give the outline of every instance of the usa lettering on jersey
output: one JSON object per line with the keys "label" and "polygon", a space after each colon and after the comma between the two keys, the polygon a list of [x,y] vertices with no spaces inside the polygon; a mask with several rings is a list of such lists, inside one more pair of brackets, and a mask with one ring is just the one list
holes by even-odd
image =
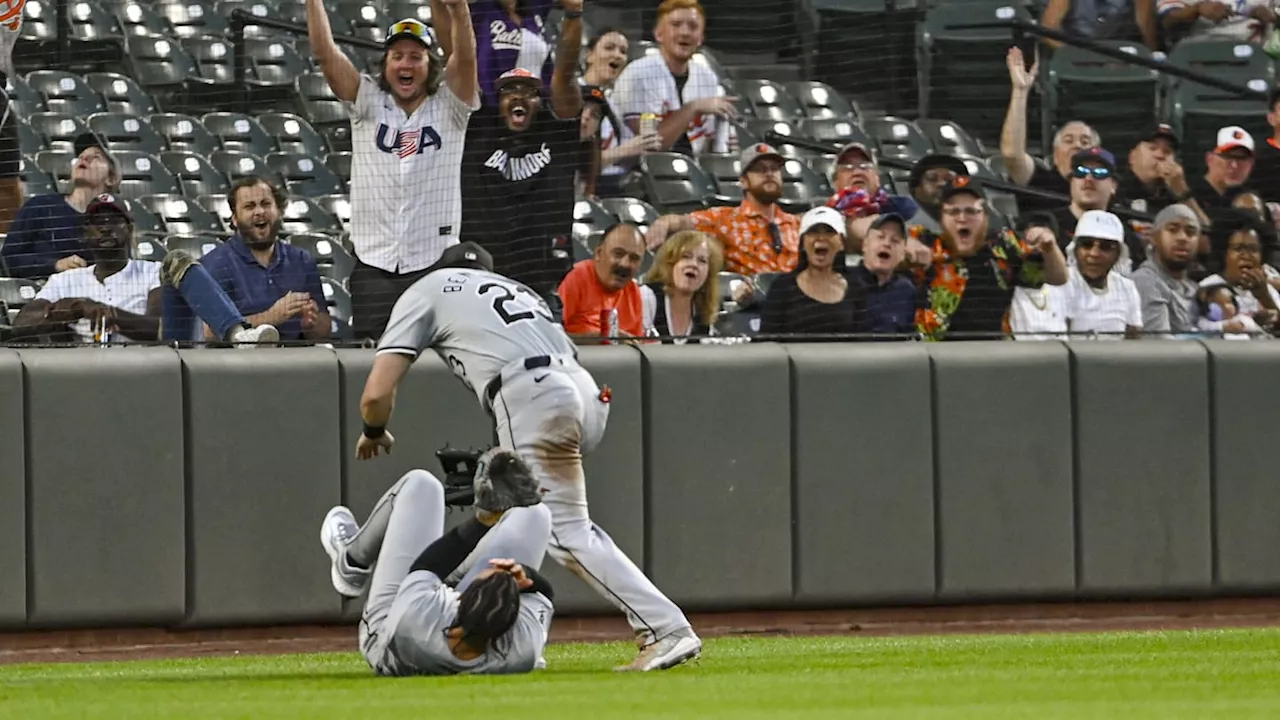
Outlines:
{"label": "usa lettering on jersey", "polygon": [[484,166],[499,171],[505,179],[515,182],[522,181],[535,176],[551,163],[552,155],[550,148],[544,143],[538,151],[519,158],[512,159],[505,150],[497,150],[485,161]]}
{"label": "usa lettering on jersey", "polygon": [[384,123],[379,123],[375,138],[376,146],[384,153],[395,154],[403,159],[423,153],[429,147],[439,150],[444,146],[442,139],[437,131],[431,125],[411,130],[393,130]]}

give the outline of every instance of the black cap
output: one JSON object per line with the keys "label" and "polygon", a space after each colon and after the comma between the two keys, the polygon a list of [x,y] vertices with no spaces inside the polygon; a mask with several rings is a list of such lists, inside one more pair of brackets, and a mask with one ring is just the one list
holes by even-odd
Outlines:
{"label": "black cap", "polygon": [[966,175],[955,178],[943,188],[940,194],[940,203],[945,203],[956,195],[963,194],[970,194],[980,198],[984,198],[981,182],[976,178]]}
{"label": "black cap", "polygon": [[878,215],[870,225],[870,229],[879,229],[885,224],[891,222],[895,222],[901,225],[905,236],[907,228],[907,221],[900,214],[891,212]]}
{"label": "black cap", "polygon": [[435,264],[429,268],[427,272],[445,268],[451,268],[468,267],[493,272],[493,259],[489,252],[474,242],[467,241],[451,246],[445,250]]}
{"label": "black cap", "polygon": [[908,188],[913,191],[919,186],[925,173],[932,169],[945,168],[953,171],[958,176],[966,176],[970,174],[968,168],[962,160],[952,155],[940,154],[930,154],[919,159],[912,168],[909,179]]}
{"label": "black cap", "polygon": [[1114,155],[1101,147],[1096,146],[1090,148],[1078,151],[1071,158],[1071,164],[1073,167],[1090,162],[1099,162],[1103,164],[1115,174],[1116,168],[1116,161]]}
{"label": "black cap", "polygon": [[120,216],[132,225],[132,216],[124,199],[109,193],[102,193],[89,202],[85,212],[86,216],[91,216],[108,213],[114,213]]}
{"label": "black cap", "polygon": [[1159,123],[1141,138],[1145,141],[1152,141],[1161,138],[1167,139],[1175,151],[1179,149],[1180,141],[1174,129],[1171,125],[1164,123]]}

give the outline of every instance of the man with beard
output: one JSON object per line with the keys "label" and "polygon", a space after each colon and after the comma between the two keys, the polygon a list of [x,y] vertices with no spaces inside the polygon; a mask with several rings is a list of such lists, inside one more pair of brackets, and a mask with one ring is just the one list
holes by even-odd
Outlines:
{"label": "man with beard", "polygon": [[592,258],[577,262],[559,287],[558,293],[563,306],[563,326],[570,335],[593,336],[610,336],[610,328],[602,326],[603,313],[617,311],[618,330],[622,335],[636,337],[643,336],[643,305],[640,287],[634,280],[639,270],[644,255],[644,239],[637,227],[628,223],[622,223],[608,229]]}
{"label": "man with beard", "polygon": [[435,0],[430,4],[437,23],[449,18],[450,53],[446,61],[441,58],[435,37],[428,26],[412,17],[395,23],[386,32],[378,77],[362,74],[334,41],[323,0],[306,0],[308,33],[311,49],[336,97],[345,103],[351,119],[353,158],[351,173],[351,237],[357,261],[349,281],[354,310],[353,331],[358,338],[373,339],[381,334],[396,300],[447,248],[458,243],[462,223],[461,168],[466,131],[472,113],[480,107],[476,41],[467,0]]}
{"label": "man with beard", "polygon": [[738,207],[718,207],[695,211],[686,215],[665,215],[651,225],[646,237],[650,250],[660,247],[670,235],[683,230],[697,230],[715,237],[724,249],[725,271],[749,275],[770,272],[789,272],[795,269],[799,259],[799,218],[782,210],[777,201],[782,197],[783,157],[771,145],[760,143],[749,147],[742,152],[740,181],[744,190],[744,200]]}
{"label": "man with beard", "polygon": [[582,0],[561,0],[566,14],[562,25],[552,79],[550,109],[541,100],[543,82],[537,75],[519,68],[504,73],[496,80],[497,105],[486,105],[474,114],[467,134],[462,173],[463,201],[462,239],[478,243],[491,253],[498,273],[522,283],[545,297],[551,295],[571,266],[571,236],[576,172],[582,155],[579,115],[582,109],[582,94],[574,78],[582,40]]}
{"label": "man with beard", "polygon": [[1142,302],[1143,328],[1146,333],[1193,333],[1197,331],[1196,283],[1189,278],[1187,272],[1196,254],[1201,228],[1199,217],[1190,207],[1176,203],[1165,208],[1154,218],[1153,255],[1131,275]]}
{"label": "man with beard", "polygon": [[83,247],[81,243],[86,206],[98,195],[109,192],[120,183],[119,168],[95,135],[85,133],[74,139],[75,160],[71,169],[71,194],[50,193],[33,197],[23,204],[11,226],[1,252],[10,276],[26,278],[41,278],[72,269],[85,267],[89,264],[81,254]]}
{"label": "man with beard", "polygon": [[917,202],[919,209],[915,215],[908,219],[908,225],[917,225],[932,233],[940,232],[940,196],[942,189],[957,177],[969,175],[968,168],[961,159],[949,155],[933,154],[922,158],[912,167],[908,187],[913,199]]}
{"label": "man with beard", "polygon": [[933,238],[933,263],[916,271],[917,286],[923,288],[928,304],[916,312],[916,327],[926,340],[945,340],[957,333],[981,334],[983,339],[1005,331],[1005,321],[1016,287],[1039,288],[1044,284],[1061,285],[1068,281],[1066,261],[1052,231],[1044,227],[1032,227],[1021,237],[1012,231],[991,232],[983,194],[976,180],[959,176],[941,192],[942,234]]}
{"label": "man with beard", "polygon": [[1137,338],[1143,327],[1141,301],[1135,283],[1117,270],[1129,262],[1125,238],[1125,225],[1115,214],[1099,210],[1088,210],[1080,216],[1074,239],[1067,249],[1071,264],[1069,282],[1061,290],[1063,312],[1066,317],[1068,331],[1073,334],[1095,333],[1109,339]]}
{"label": "man with beard", "polygon": [[[1069,188],[1070,204],[1055,210],[1053,214],[1058,230],[1057,236],[1060,246],[1065,248],[1074,236],[1079,218],[1086,212],[1092,210],[1107,210],[1117,191],[1116,165],[1114,156],[1103,148],[1094,147],[1076,153],[1072,156]],[[1128,274],[1146,259],[1145,243],[1126,225],[1124,238],[1132,264],[1117,268],[1122,274]]]}
{"label": "man with beard", "polygon": [[155,341],[159,330],[161,298],[158,263],[131,259],[135,225],[123,200],[111,194],[102,194],[91,200],[85,209],[84,252],[92,264],[63,271],[51,277],[34,299],[23,307],[14,322],[15,335],[49,335],[54,340],[66,340],[68,335],[86,343],[117,340]]}
{"label": "man with beard", "polygon": [[[180,341],[214,340],[240,343],[307,340],[322,341],[330,336],[331,326],[316,261],[307,251],[278,241],[284,193],[263,178],[253,176],[240,179],[234,184],[228,198],[236,234],[197,262],[184,251],[172,251],[164,258],[162,279],[165,286],[164,339]],[[197,328],[195,318],[205,321]],[[258,332],[240,333],[255,328]]]}

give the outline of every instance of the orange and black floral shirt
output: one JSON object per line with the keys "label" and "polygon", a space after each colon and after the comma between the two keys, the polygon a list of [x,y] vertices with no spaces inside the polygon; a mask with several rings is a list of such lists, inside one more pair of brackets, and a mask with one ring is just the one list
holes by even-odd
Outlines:
{"label": "orange and black floral shirt", "polygon": [[[726,271],[750,275],[769,272],[791,272],[798,265],[800,244],[799,239],[800,218],[776,208],[772,222],[750,199],[745,199],[738,207],[717,207],[691,212],[689,216],[695,229],[717,238],[722,244]],[[776,230],[769,230],[772,224]]]}
{"label": "orange and black floral shirt", "polygon": [[974,256],[963,258],[953,257],[936,235],[916,226],[911,229],[914,237],[933,248],[933,260],[930,266],[915,269],[915,280],[925,293],[923,305],[916,313],[916,328],[925,340],[944,340],[951,333],[991,333],[1008,332],[1007,315],[1016,287],[1040,288],[1044,283],[1043,256],[1010,230],[990,234],[986,243]]}

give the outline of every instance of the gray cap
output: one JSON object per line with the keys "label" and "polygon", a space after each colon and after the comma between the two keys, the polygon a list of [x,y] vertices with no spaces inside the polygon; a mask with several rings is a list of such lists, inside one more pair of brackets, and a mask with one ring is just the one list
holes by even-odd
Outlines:
{"label": "gray cap", "polygon": [[1201,222],[1199,216],[1188,206],[1181,204],[1174,204],[1166,207],[1157,214],[1154,220],[1154,226],[1157,230],[1176,219],[1180,219],[1188,222],[1199,232],[1201,228]]}

